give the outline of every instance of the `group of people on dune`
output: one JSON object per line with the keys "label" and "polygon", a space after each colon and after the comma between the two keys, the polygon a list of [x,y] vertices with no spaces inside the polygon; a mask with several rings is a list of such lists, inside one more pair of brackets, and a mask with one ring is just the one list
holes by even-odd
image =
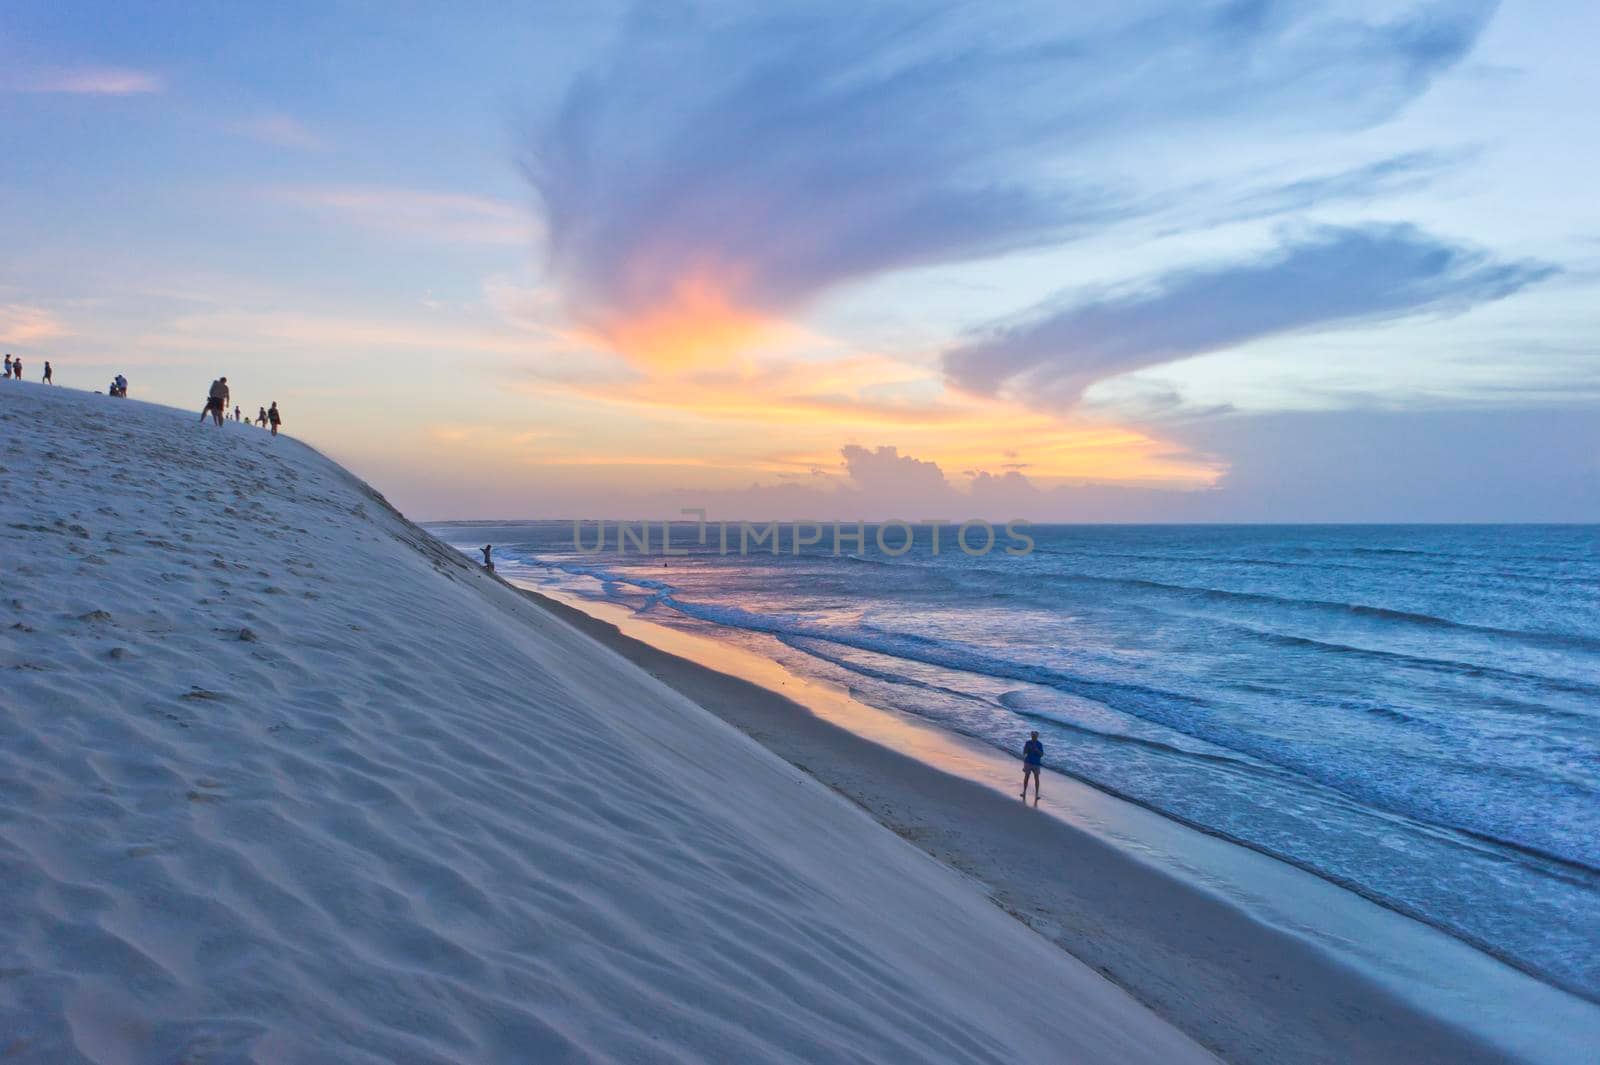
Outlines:
{"label": "group of people on dune", "polygon": [[[227,407],[232,395],[225,375],[211,382],[206,403],[200,415],[201,423],[209,416],[219,428],[229,416]],[[272,435],[276,436],[282,420],[276,401],[272,401],[270,407],[259,408],[258,416],[254,420],[259,427],[270,427]],[[235,405],[232,411],[232,420],[239,422],[244,421],[240,407]]]}
{"label": "group of people on dune", "polygon": [[[4,379],[23,380],[23,363],[20,357],[13,357],[9,352],[4,355]],[[53,370],[50,362],[46,360],[44,364],[42,383],[49,385],[53,384]]]}
{"label": "group of people on dune", "polygon": [[[229,417],[227,407],[231,396],[226,376],[222,376],[212,382],[209,388],[205,406],[200,415],[202,423],[209,415],[219,427]],[[273,436],[277,436],[282,420],[276,401],[272,401],[269,407],[260,408],[254,422],[261,428],[270,428]],[[23,380],[23,360],[7,352],[4,356],[4,379]],[[125,398],[127,394],[127,379],[118,373],[108,388],[108,394],[114,397]],[[54,385],[51,361],[45,360],[41,381],[47,385]],[[240,407],[235,405],[232,411],[232,421],[245,422]]]}

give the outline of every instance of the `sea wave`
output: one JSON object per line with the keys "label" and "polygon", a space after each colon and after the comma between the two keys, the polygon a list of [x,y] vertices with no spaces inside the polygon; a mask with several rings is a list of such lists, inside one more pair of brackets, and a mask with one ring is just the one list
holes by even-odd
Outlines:
{"label": "sea wave", "polygon": [[1215,602],[1265,605],[1278,608],[1308,610],[1445,630],[1452,630],[1499,638],[1509,638],[1532,644],[1600,652],[1600,636],[1529,629],[1515,629],[1458,621],[1432,614],[1377,606],[1364,603],[1307,598],[1181,584],[1144,578],[1106,576],[1076,573],[1041,575],[1040,582],[1064,581],[1110,585],[1184,595]]}
{"label": "sea wave", "polygon": [[760,642],[799,671],[845,685],[865,702],[907,712],[1010,751],[1031,728],[1042,731],[1065,772],[1182,822],[1282,858],[1459,936],[1517,965],[1600,1001],[1600,969],[1591,914],[1600,902],[1600,839],[1593,830],[1600,799],[1600,600],[1595,531],[1564,529],[1218,529],[1035,529],[1039,549],[1026,560],[917,552],[897,558],[800,556],[657,559],[579,556],[538,530],[513,550],[540,580],[723,638]]}

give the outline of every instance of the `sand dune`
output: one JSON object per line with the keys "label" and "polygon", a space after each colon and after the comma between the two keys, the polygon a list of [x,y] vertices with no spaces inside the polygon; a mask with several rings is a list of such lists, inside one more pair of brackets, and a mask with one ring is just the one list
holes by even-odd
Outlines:
{"label": "sand dune", "polygon": [[11,382],[0,388],[0,534],[5,574],[0,604],[0,1060],[64,1062],[1069,1061],[1207,1061],[1199,1048],[1105,981],[1001,912],[977,888],[639,669],[531,604],[395,514],[373,491],[307,447],[245,426],[201,427],[188,412]]}

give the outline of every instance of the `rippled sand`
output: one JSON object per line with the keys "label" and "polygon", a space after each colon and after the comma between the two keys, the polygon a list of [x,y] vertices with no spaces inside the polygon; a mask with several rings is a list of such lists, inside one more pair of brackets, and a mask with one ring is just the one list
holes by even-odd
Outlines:
{"label": "rippled sand", "polygon": [[298,442],[241,425],[198,426],[192,413],[8,381],[0,392],[0,900],[0,1060],[53,1062],[934,1061],[1188,1061],[1207,1055],[1112,985],[1003,913],[977,887],[639,669],[534,606],[401,518],[366,486]]}

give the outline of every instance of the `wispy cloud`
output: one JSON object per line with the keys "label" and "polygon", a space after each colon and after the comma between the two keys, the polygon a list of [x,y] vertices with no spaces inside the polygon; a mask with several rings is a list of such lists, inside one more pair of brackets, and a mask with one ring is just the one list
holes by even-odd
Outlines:
{"label": "wispy cloud", "polygon": [[0,342],[12,344],[23,344],[66,335],[69,330],[47,309],[25,304],[10,303],[0,305]]}
{"label": "wispy cloud", "polygon": [[325,141],[302,122],[287,115],[274,114],[260,116],[236,123],[232,127],[236,132],[260,141],[281,147],[300,150],[316,150],[326,147]]}
{"label": "wispy cloud", "polygon": [[398,236],[446,242],[521,245],[531,244],[537,234],[537,225],[530,210],[510,201],[470,195],[376,186],[297,186],[272,188],[267,192],[274,199],[361,227]]}
{"label": "wispy cloud", "polygon": [[431,323],[426,321],[317,315],[290,311],[221,311],[176,317],[168,330],[139,337],[138,344],[170,350],[215,350],[272,349],[287,344],[313,353],[377,351],[428,351],[456,356],[464,353],[529,356],[549,352],[553,340],[522,330],[493,328],[474,323]]}
{"label": "wispy cloud", "polygon": [[1175,199],[1186,207],[1190,202],[1199,204],[1198,217],[1176,228],[1198,228],[1289,215],[1332,204],[1370,202],[1381,198],[1422,189],[1475,157],[1475,151],[1460,149],[1452,151],[1424,150],[1391,155],[1344,169],[1286,180],[1245,183],[1241,191],[1228,193],[1218,188],[1196,188]]}
{"label": "wispy cloud", "polygon": [[[1013,400],[948,392],[934,371],[880,356],[861,355],[822,361],[779,361],[658,376],[634,372],[628,378],[559,381],[546,378],[525,383],[527,393],[563,406],[603,413],[612,424],[659,427],[663,435],[651,438],[663,458],[703,458],[709,453],[771,471],[776,464],[751,452],[767,452],[775,441],[806,456],[803,464],[833,465],[841,440],[858,447],[888,439],[952,470],[991,469],[1024,462],[1039,480],[1082,479],[1139,483],[1204,484],[1216,479],[1214,464],[1185,455],[1140,429],[1031,409]],[[616,448],[638,447],[625,439],[597,440],[585,431],[589,446],[602,458]],[[667,431],[693,425],[694,432]]]}
{"label": "wispy cloud", "polygon": [[481,425],[466,425],[454,423],[435,423],[424,426],[424,431],[428,438],[442,444],[457,445],[488,436],[491,431],[489,427]]}
{"label": "wispy cloud", "polygon": [[0,86],[19,92],[114,96],[123,96],[158,93],[163,90],[163,79],[158,75],[150,72],[116,67],[83,66],[79,67],[48,67],[14,70],[10,76],[0,76]]}
{"label": "wispy cloud", "polygon": [[573,84],[562,108],[531,140],[526,168],[546,208],[551,271],[577,319],[641,361],[680,361],[686,333],[718,307],[711,353],[747,342],[743,324],[794,310],[834,285],[895,269],[965,260],[1058,241],[1139,210],[1088,175],[1094,152],[1134,127],[1142,139],[1197,129],[1219,137],[1367,126],[1392,114],[1468,53],[1494,5],[1486,0],[1437,0],[1382,23],[1342,17],[1320,4],[1274,0],[1185,2],[1109,17],[1084,9],[833,4],[737,17],[716,6],[666,18],[643,6],[610,59]]}
{"label": "wispy cloud", "polygon": [[1427,313],[1450,313],[1502,298],[1552,275],[1556,268],[1540,262],[1498,260],[1483,252],[1447,242],[1406,225],[1319,229],[1253,260],[1177,272],[1161,277],[1133,294],[1046,305],[1013,324],[997,326],[945,354],[945,368],[956,384],[982,394],[1010,391],[1041,405],[1070,406],[1096,380],[1285,333],[1324,330],[1352,323]]}

